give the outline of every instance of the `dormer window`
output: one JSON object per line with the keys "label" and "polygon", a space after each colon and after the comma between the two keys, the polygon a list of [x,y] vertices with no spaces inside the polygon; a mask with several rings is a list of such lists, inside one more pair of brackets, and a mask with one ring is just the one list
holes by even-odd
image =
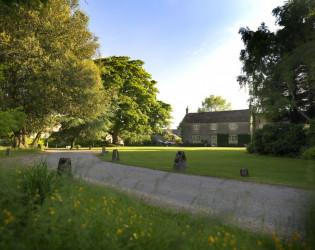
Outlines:
{"label": "dormer window", "polygon": [[200,124],[193,124],[193,130],[195,131],[199,131],[200,129]]}
{"label": "dormer window", "polygon": [[236,130],[237,128],[237,124],[235,123],[230,123],[229,125],[229,129],[232,130]]}

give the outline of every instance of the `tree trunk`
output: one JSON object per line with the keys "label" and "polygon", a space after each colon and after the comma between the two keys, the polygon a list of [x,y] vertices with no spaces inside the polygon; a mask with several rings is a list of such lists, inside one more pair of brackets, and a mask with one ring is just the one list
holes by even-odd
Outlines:
{"label": "tree trunk", "polygon": [[77,138],[78,137],[74,136],[71,142],[71,149],[74,149],[75,145],[75,142]]}
{"label": "tree trunk", "polygon": [[28,148],[28,143],[27,132],[26,127],[23,127],[22,130],[22,139],[21,141],[24,148]]}
{"label": "tree trunk", "polygon": [[118,145],[118,131],[115,131],[111,134],[113,139],[113,144]]}
{"label": "tree trunk", "polygon": [[40,132],[38,132],[36,136],[31,145],[33,147],[37,147],[37,146],[42,134],[41,130]]}

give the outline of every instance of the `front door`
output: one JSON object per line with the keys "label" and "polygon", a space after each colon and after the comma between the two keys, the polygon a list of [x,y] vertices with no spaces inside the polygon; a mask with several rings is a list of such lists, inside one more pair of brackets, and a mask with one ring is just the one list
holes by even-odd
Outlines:
{"label": "front door", "polygon": [[212,147],[216,147],[217,145],[217,135],[211,135],[211,145]]}

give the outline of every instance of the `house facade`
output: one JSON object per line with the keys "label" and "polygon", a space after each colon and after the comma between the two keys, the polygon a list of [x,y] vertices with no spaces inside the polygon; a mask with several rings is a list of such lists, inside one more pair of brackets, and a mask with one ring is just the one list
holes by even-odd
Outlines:
{"label": "house facade", "polygon": [[250,138],[251,130],[251,117],[249,109],[240,110],[222,111],[211,112],[193,113],[189,113],[187,108],[186,114],[183,120],[182,133],[183,138],[183,143],[187,145],[192,144],[206,144],[212,146],[220,146],[218,139],[225,138],[226,142],[225,144],[233,144],[238,145],[241,137],[244,138],[245,134],[245,137]]}

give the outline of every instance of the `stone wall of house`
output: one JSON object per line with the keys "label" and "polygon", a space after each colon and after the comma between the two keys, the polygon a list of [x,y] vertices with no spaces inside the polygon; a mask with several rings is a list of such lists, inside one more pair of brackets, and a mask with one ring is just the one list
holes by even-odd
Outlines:
{"label": "stone wall of house", "polygon": [[[236,135],[241,134],[250,134],[250,122],[237,122],[233,123],[215,123],[217,128],[211,127],[211,123],[199,123],[199,126],[198,125],[198,123],[183,123],[183,142],[184,144],[191,143],[195,143],[192,138],[195,136],[200,136],[200,142],[207,141],[207,143],[212,144],[211,141],[211,135],[222,134]],[[235,124],[235,129],[233,129],[233,125],[231,124]],[[200,127],[197,131],[197,127]],[[197,138],[199,137],[194,137]]]}

